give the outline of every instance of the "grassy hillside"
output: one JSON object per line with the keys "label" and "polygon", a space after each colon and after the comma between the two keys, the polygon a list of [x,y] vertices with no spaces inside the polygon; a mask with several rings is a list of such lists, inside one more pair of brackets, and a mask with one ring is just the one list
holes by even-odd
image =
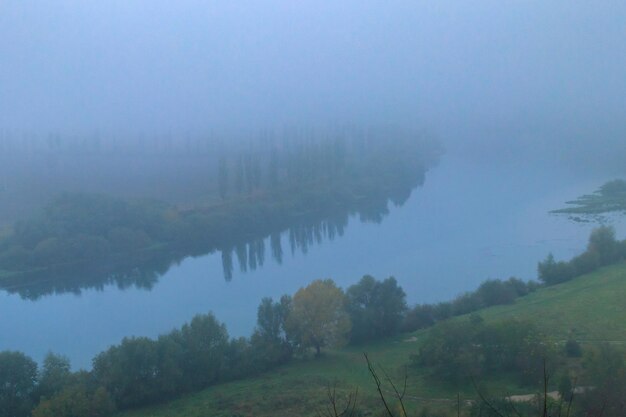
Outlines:
{"label": "grassy hillside", "polygon": [[488,321],[508,318],[531,319],[540,329],[558,339],[562,340],[572,337],[578,340],[590,342],[612,341],[625,343],[626,339],[626,263],[602,268],[593,273],[575,279],[566,283],[544,288],[528,296],[521,298],[513,305],[493,307],[480,312],[481,316]]}
{"label": "grassy hillside", "polygon": [[[428,331],[424,330],[368,345],[327,352],[323,358],[294,363],[255,378],[219,385],[166,404],[119,414],[119,417],[283,416],[317,416],[317,410],[326,406],[326,387],[336,382],[338,392],[346,394],[355,387],[359,386],[359,403],[378,410],[375,387],[368,373],[362,352],[368,352],[372,360],[383,367],[391,377],[401,382],[408,360]],[[626,263],[606,268],[563,284],[542,289],[519,300],[513,305],[493,307],[478,312],[487,322],[511,318],[532,320],[543,330],[559,341],[572,337],[591,343],[606,341],[623,345],[626,340]],[[408,367],[408,403],[415,410],[427,406],[431,409],[454,410],[458,388],[443,386],[427,379],[420,370]],[[505,377],[498,381],[485,381],[488,387],[504,389],[511,393],[525,393],[529,389],[519,387]],[[469,386],[461,389],[461,397],[473,397],[473,389]],[[454,320],[466,320],[461,316]]]}

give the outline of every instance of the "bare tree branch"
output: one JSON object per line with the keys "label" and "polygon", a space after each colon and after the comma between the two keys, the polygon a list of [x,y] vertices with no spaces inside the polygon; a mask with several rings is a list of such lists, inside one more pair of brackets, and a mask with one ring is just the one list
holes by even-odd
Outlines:
{"label": "bare tree branch", "polygon": [[405,370],[404,385],[403,393],[401,395],[400,393],[392,380],[388,375],[386,371],[381,367],[381,369],[385,376],[387,381],[388,381],[395,393],[396,397],[398,400],[401,406],[403,414],[403,417],[408,417],[403,401],[404,396],[406,391],[407,379],[407,375]]}
{"label": "bare tree branch", "polygon": [[341,413],[338,408],[338,400],[336,390],[336,383],[335,381],[332,387],[328,383],[327,390],[327,396],[330,405],[327,405],[324,413],[317,410],[318,417],[353,417],[355,412],[358,396],[358,388],[356,388],[354,392],[350,392]]}
{"label": "bare tree branch", "polygon": [[382,391],[380,378],[379,378],[368,357],[367,353],[364,353],[364,356],[367,363],[368,369],[377,387],[377,390],[389,417],[394,417],[394,415],[390,409],[388,404]]}
{"label": "bare tree branch", "polygon": [[486,399],[476,384],[474,379],[475,378],[471,377],[471,381],[473,385],[483,404],[487,405],[487,407],[500,417],[506,417],[496,408],[491,404],[491,402]]}

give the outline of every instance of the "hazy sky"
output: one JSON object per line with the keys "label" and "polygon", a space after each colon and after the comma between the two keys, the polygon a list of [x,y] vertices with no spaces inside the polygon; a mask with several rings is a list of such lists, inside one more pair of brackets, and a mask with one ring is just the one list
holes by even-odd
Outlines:
{"label": "hazy sky", "polygon": [[0,127],[32,131],[75,130],[203,131],[210,128],[275,126],[288,124],[367,123],[426,127],[438,131],[462,131],[480,128],[528,130],[559,127],[624,131],[626,102],[626,1],[479,1],[409,0],[405,1],[335,0],[194,1],[190,0],[0,0]]}

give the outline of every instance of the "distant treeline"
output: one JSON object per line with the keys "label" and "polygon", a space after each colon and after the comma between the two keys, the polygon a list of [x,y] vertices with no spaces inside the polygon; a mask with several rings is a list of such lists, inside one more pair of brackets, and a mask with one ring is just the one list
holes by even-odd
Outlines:
{"label": "distant treeline", "polygon": [[53,132],[41,134],[0,129],[0,151],[14,153],[84,154],[113,153],[132,153],[136,152],[144,154],[189,153],[195,152],[212,153],[227,140],[224,136],[213,133],[203,134],[154,134],[150,135],[96,132],[68,134],[70,133]]}
{"label": "distant treeline", "polygon": [[205,207],[176,207],[159,201],[127,201],[103,195],[65,194],[54,200],[38,218],[17,223],[9,234],[0,240],[0,282],[4,288],[31,298],[50,291],[80,290],[80,280],[87,286],[100,286],[113,281],[125,286],[134,280],[139,286],[150,287],[169,264],[190,255],[200,255],[221,250],[225,277],[231,279],[233,272],[233,255],[237,258],[241,270],[253,269],[265,262],[265,241],[268,237],[273,258],[280,262],[283,256],[281,233],[288,230],[290,250],[306,250],[316,242],[342,234],[350,216],[357,214],[364,221],[380,221],[388,212],[388,201],[402,205],[415,187],[423,183],[426,169],[437,160],[439,149],[414,138],[398,138],[387,143],[368,139],[339,140],[311,140],[282,149],[273,149],[266,161],[249,152],[224,155],[217,166],[222,201]]}
{"label": "distant treeline", "polygon": [[352,126],[329,126],[327,127],[296,127],[268,128],[255,131],[239,130],[232,131],[182,132],[139,133],[98,131],[69,133],[52,131],[47,133],[37,133],[0,128],[0,152],[12,154],[23,153],[72,154],[78,155],[95,154],[118,154],[116,153],[150,155],[167,154],[172,155],[209,154],[214,155],[252,149],[256,153],[270,151],[275,147],[279,148],[308,141],[331,140],[335,139],[346,140],[369,138],[394,138],[411,134],[399,129],[371,127],[367,128]]}

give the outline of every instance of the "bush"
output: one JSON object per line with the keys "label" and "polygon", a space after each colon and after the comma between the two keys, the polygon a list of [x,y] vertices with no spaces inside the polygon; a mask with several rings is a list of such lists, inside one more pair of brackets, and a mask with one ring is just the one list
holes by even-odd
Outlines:
{"label": "bush", "polygon": [[578,276],[592,272],[600,267],[617,262],[626,257],[626,240],[621,242],[616,240],[614,230],[609,227],[603,226],[593,230],[590,235],[586,251],[572,258],[569,262],[561,261],[555,261],[554,256],[550,253],[544,261],[538,263],[538,278],[547,285],[553,285],[568,281]]}
{"label": "bush", "polygon": [[538,264],[538,273],[539,279],[547,285],[553,285],[571,280],[575,275],[575,271],[573,267],[570,263],[561,261],[556,262],[553,255],[549,254],[546,259]]}
{"label": "bush", "polygon": [[19,352],[6,352],[0,352],[0,415],[14,417],[26,417],[30,415],[30,411],[34,402],[34,396],[36,387],[37,371],[37,364],[30,358]]}
{"label": "bush", "polygon": [[483,307],[483,303],[478,292],[468,292],[457,297],[453,300],[452,305],[452,315],[455,316],[463,315],[477,310]]}
{"label": "bush", "polygon": [[515,299],[535,291],[541,285],[533,281],[525,282],[512,276],[507,280],[488,280],[483,282],[477,290],[460,295],[451,302],[445,302],[432,305],[426,304],[418,305],[406,312],[402,330],[408,332],[432,326],[438,321],[442,321],[454,316],[468,314],[489,306],[514,303]]}
{"label": "bush", "polygon": [[626,363],[623,352],[616,349],[607,344],[586,352],[583,362],[584,370],[584,386],[593,387],[577,395],[577,408],[580,412],[579,415],[592,416],[601,415],[605,417],[623,417],[626,397]]}
{"label": "bush", "polygon": [[415,365],[430,368],[432,377],[445,382],[457,384],[467,382],[465,378],[499,374],[505,372],[512,372],[519,376],[522,383],[535,383],[542,374],[544,360],[552,355],[551,349],[544,336],[530,323],[510,320],[494,324],[486,324],[479,320],[443,322],[431,330],[426,340],[420,348],[417,355],[413,355],[411,359]]}
{"label": "bush", "polygon": [[476,291],[484,306],[489,306],[513,303],[518,296],[519,296],[518,291],[523,292],[523,282],[494,280],[487,280],[480,285],[477,291]]}
{"label": "bush", "polygon": [[101,387],[97,388],[94,392],[89,392],[88,388],[83,384],[76,384],[67,387],[50,399],[44,400],[33,410],[32,417],[109,417],[115,410],[115,406],[107,391]]}
{"label": "bush", "polygon": [[606,265],[617,261],[620,257],[619,250],[619,245],[615,237],[615,231],[612,227],[602,226],[595,229],[591,232],[588,243],[587,252],[594,252],[598,254],[600,265]]}
{"label": "bush", "polygon": [[435,316],[434,306],[427,304],[421,304],[415,306],[406,313],[402,327],[402,331],[408,332],[429,327],[435,324],[436,321]]}

